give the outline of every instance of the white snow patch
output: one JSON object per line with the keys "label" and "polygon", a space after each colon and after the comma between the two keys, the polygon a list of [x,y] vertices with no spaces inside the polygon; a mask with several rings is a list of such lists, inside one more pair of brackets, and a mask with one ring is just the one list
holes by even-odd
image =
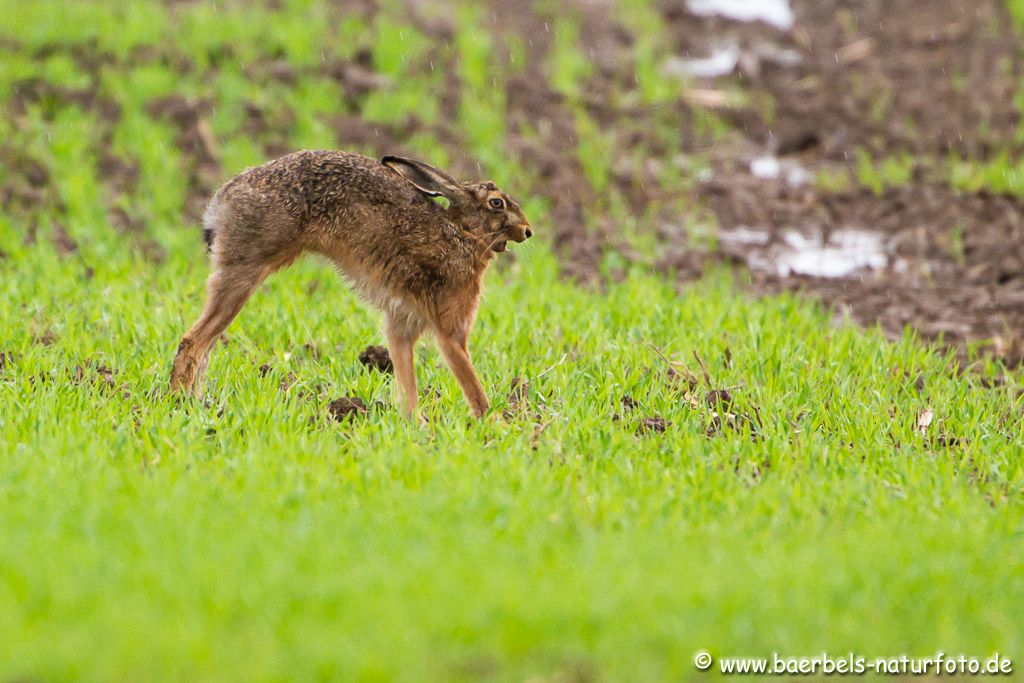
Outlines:
{"label": "white snow patch", "polygon": [[781,160],[771,154],[751,160],[750,165],[751,174],[760,179],[776,179],[783,175],[790,187],[796,187],[806,184],[811,178],[810,172],[800,164],[792,160]]}
{"label": "white snow patch", "polygon": [[788,0],[687,0],[687,6],[690,12],[701,16],[716,15],[739,21],[749,22],[762,21],[781,30],[788,30],[792,28],[794,23],[794,16]]}
{"label": "white snow patch", "polygon": [[782,277],[792,274],[824,278],[841,278],[863,269],[883,269],[888,263],[881,237],[874,233],[856,230],[841,230],[832,233],[830,238],[826,243],[819,234],[809,238],[800,232],[790,231],[783,236],[784,247],[767,257],[760,255],[755,259],[761,264],[750,263],[773,269]]}
{"label": "white snow patch", "polygon": [[763,179],[777,179],[781,172],[781,164],[778,158],[773,156],[763,156],[753,159],[750,163],[750,171],[756,177]]}
{"label": "white snow patch", "polygon": [[763,246],[768,244],[770,240],[770,235],[766,232],[754,230],[744,226],[735,229],[719,233],[718,239],[723,242],[739,245],[754,245]]}
{"label": "white snow patch", "polygon": [[797,187],[808,183],[811,179],[811,173],[804,167],[792,161],[787,167],[786,176],[787,183],[792,187]]}
{"label": "white snow patch", "polygon": [[730,74],[736,67],[740,58],[740,51],[738,46],[733,43],[713,48],[711,54],[707,58],[685,59],[677,57],[670,57],[663,66],[664,73],[669,76],[689,76],[699,78],[713,78]]}

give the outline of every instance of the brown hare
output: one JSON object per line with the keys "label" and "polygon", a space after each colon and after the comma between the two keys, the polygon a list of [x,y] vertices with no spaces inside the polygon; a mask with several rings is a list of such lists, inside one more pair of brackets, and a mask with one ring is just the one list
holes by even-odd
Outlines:
{"label": "brown hare", "polygon": [[[432,331],[475,416],[480,417],[489,409],[488,399],[471,362],[467,343],[477,310],[484,272],[495,252],[504,251],[509,240],[522,242],[533,234],[519,204],[489,181],[460,183],[436,167],[409,159],[386,155],[380,162],[357,154],[338,151],[300,151],[245,171],[222,186],[211,199],[204,218],[205,236],[215,268],[208,281],[208,297],[203,313],[180,341],[170,380],[172,389],[199,395],[212,344],[237,315],[257,286],[272,272],[292,263],[303,251],[318,253],[333,261],[361,296],[385,313],[385,335],[407,415],[415,417],[418,400],[413,361],[413,345],[425,330]],[[447,207],[430,198],[439,196],[448,199]]]}

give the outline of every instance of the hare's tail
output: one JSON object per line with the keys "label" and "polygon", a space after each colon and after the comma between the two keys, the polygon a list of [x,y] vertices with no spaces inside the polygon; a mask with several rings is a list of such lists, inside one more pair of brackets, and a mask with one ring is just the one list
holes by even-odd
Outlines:
{"label": "hare's tail", "polygon": [[220,194],[219,192],[212,197],[205,210],[203,218],[203,239],[206,246],[207,253],[212,253],[213,245],[217,230],[220,224],[222,219],[220,215]]}

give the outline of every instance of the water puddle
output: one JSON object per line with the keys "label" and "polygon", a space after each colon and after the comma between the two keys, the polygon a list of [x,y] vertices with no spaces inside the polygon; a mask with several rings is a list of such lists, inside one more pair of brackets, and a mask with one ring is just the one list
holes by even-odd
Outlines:
{"label": "water puddle", "polygon": [[673,56],[666,61],[663,68],[665,74],[669,76],[688,76],[698,78],[713,78],[728,75],[737,67],[741,55],[739,47],[734,43],[730,43],[712,49],[711,54],[705,58],[685,59]]}
{"label": "water puddle", "polygon": [[687,5],[689,11],[696,15],[703,16],[715,15],[742,22],[762,21],[781,30],[788,30],[792,28],[794,23],[794,16],[788,0],[688,0]]}
{"label": "water puddle", "polygon": [[754,230],[744,227],[738,227],[736,229],[720,233],[718,237],[721,242],[731,246],[747,246],[751,245],[764,246],[770,242],[770,235],[766,232]]}
{"label": "water puddle", "polygon": [[797,187],[805,184],[811,180],[811,173],[803,166],[797,162],[789,159],[782,160],[774,156],[763,156],[753,159],[750,163],[750,170],[752,175],[761,179],[777,179],[782,176],[791,187]]}
{"label": "water puddle", "polygon": [[772,243],[769,233],[743,228],[720,233],[719,238],[723,245],[731,251],[740,253],[752,269],[773,273],[781,277],[796,275],[832,279],[845,277],[862,270],[880,270],[890,264],[881,235],[871,232],[849,229],[832,232],[827,242],[820,233],[809,236],[794,230],[787,231],[782,238]]}

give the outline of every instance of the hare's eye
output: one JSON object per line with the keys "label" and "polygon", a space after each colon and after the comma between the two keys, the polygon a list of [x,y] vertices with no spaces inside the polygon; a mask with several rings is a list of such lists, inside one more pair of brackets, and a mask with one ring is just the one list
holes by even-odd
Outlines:
{"label": "hare's eye", "polygon": [[489,206],[494,209],[499,209],[503,208],[504,204],[503,200],[500,198],[491,198],[489,201]]}

